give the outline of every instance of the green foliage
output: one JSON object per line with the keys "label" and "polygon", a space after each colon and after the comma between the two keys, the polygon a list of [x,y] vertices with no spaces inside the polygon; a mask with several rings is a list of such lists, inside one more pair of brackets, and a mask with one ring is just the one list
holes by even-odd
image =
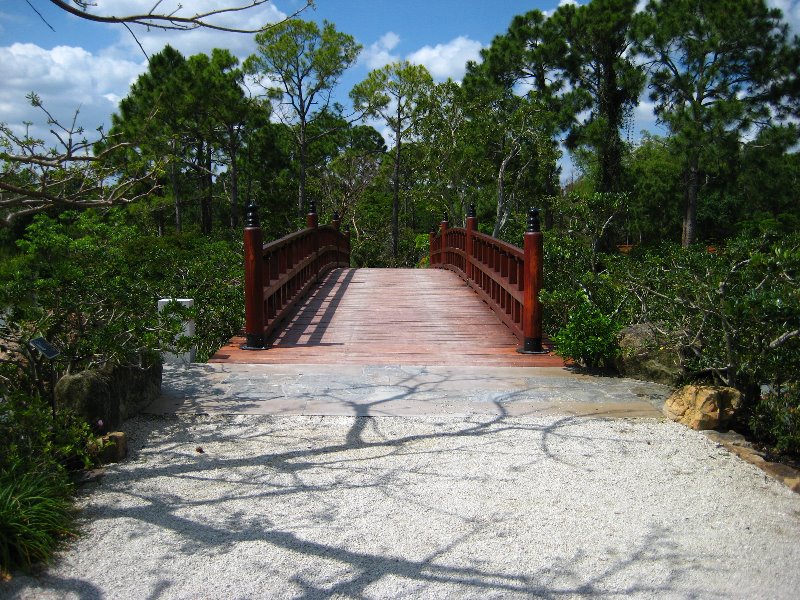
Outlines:
{"label": "green foliage", "polygon": [[296,19],[289,19],[257,34],[258,51],[244,62],[246,71],[255,76],[270,98],[286,100],[279,105],[278,116],[287,124],[293,124],[293,141],[297,150],[297,165],[299,169],[299,189],[298,208],[302,215],[306,205],[306,177],[309,164],[307,155],[312,137],[318,139],[329,134],[334,130],[320,130],[314,136],[308,128],[317,120],[326,117],[332,91],[344,70],[353,64],[362,49],[352,36],[338,31],[332,23],[325,21],[321,30],[315,22]]}
{"label": "green foliage", "polygon": [[776,391],[772,391],[760,398],[753,408],[748,423],[751,431],[755,437],[772,448],[778,453],[793,455],[800,458],[800,383],[795,382]]}
{"label": "green foliage", "polygon": [[[48,394],[47,384],[61,374],[104,365],[109,363],[147,366],[157,359],[159,350],[171,348],[185,318],[194,318],[198,335],[184,344],[196,344],[200,361],[207,358],[239,329],[243,320],[241,244],[189,234],[161,238],[144,236],[121,220],[122,215],[112,213],[105,219],[92,212],[77,214],[65,213],[58,221],[39,215],[19,244],[22,253],[3,267],[7,276],[0,285],[0,303],[8,308],[0,333],[10,352],[0,365],[0,375],[7,377],[5,385],[33,394]],[[28,349],[29,339],[41,334],[61,351],[59,358],[47,363]],[[194,298],[196,307],[191,311],[174,310],[157,313],[158,298]]]}
{"label": "green foliage", "polygon": [[70,499],[73,490],[68,471],[93,466],[102,447],[100,438],[87,423],[68,410],[61,409],[54,418],[49,405],[42,397],[32,397],[17,393],[10,393],[0,397],[0,439],[4,440],[0,447],[0,573],[16,568],[28,568],[32,563],[47,560],[63,539],[74,532],[72,525],[73,515]]}
{"label": "green foliage", "polygon": [[671,245],[614,263],[612,277],[623,284],[632,318],[656,324],[671,335],[688,354],[687,365],[691,372],[740,389],[747,394],[751,403],[757,399],[759,386],[768,383],[775,388],[797,377],[795,365],[800,364],[800,290],[796,274],[800,271],[800,236],[736,238],[712,254],[704,247],[680,248]]}
{"label": "green foliage", "polygon": [[674,140],[686,157],[685,166],[686,217],[684,222],[683,245],[688,246],[696,240],[698,189],[709,162],[719,150],[755,125],[768,120],[776,112],[786,112],[786,100],[797,94],[786,94],[787,81],[797,76],[788,73],[796,71],[800,44],[790,41],[787,24],[782,22],[780,10],[769,8],[763,0],[719,0],[714,2],[662,1],[652,0],[636,20],[637,49],[650,64],[651,76],[649,86],[657,117],[670,128]]}
{"label": "green foliage", "polygon": [[567,324],[553,336],[557,354],[566,358],[576,360],[588,368],[608,367],[613,364],[613,359],[619,355],[619,347],[617,341],[617,334],[621,328],[619,324],[603,313],[597,306],[593,304],[585,293],[578,293],[574,307],[570,312]]}
{"label": "green foliage", "polygon": [[17,462],[0,467],[0,574],[7,573],[16,568],[30,568],[34,563],[48,560],[65,538],[75,534],[74,521],[71,499],[72,485],[64,472],[47,468],[32,469],[22,463]]}
{"label": "green foliage", "polygon": [[0,399],[0,435],[4,441],[0,451],[0,468],[11,469],[13,465],[35,469],[73,469],[88,468],[97,463],[97,454],[101,447],[99,436],[86,422],[67,409],[59,409],[54,418],[48,402],[41,397],[29,396],[12,391]]}

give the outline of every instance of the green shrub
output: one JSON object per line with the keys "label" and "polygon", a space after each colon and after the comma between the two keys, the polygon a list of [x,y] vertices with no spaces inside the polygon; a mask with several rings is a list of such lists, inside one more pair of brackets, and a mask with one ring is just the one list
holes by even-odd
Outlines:
{"label": "green shrub", "polygon": [[617,341],[617,334],[620,328],[616,322],[602,312],[589,299],[585,294],[578,293],[578,301],[569,316],[569,320],[565,327],[561,328],[553,338],[556,345],[556,353],[565,358],[573,359],[590,368],[610,366],[614,358],[619,355],[619,347]]}
{"label": "green shrub", "polygon": [[45,462],[36,468],[18,461],[0,470],[0,573],[7,573],[16,568],[28,568],[34,563],[48,560],[64,539],[75,534],[71,496],[73,488],[65,472]]}
{"label": "green shrub", "polygon": [[800,458],[800,384],[795,382],[778,391],[772,392],[763,396],[753,407],[748,423],[752,433],[757,439],[770,446],[775,452],[783,454],[790,454]]}
{"label": "green shrub", "polygon": [[0,439],[4,441],[0,446],[0,469],[29,465],[30,469],[41,468],[42,464],[50,464],[59,469],[73,470],[92,467],[96,463],[101,444],[100,438],[85,421],[68,409],[60,409],[54,419],[48,402],[39,397],[29,397],[17,392],[0,398]]}

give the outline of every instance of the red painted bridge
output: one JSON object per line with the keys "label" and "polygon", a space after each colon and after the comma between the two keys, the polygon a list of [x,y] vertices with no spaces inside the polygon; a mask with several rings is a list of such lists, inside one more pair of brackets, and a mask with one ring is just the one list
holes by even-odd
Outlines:
{"label": "red painted bridge", "polygon": [[246,330],[218,352],[210,361],[261,364],[367,364],[525,366],[563,366],[563,360],[551,353],[541,335],[541,313],[537,295],[541,284],[541,239],[537,215],[531,212],[524,250],[478,232],[475,216],[468,217],[466,228],[453,228],[443,219],[439,234],[430,234],[430,269],[349,269],[350,234],[341,232],[336,217],[330,225],[318,226],[316,213],[311,210],[305,229],[265,245],[254,207],[249,208],[245,234]]}

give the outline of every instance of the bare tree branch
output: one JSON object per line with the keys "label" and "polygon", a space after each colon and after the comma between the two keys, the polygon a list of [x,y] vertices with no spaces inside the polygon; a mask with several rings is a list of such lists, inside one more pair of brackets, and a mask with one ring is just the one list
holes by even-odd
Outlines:
{"label": "bare tree branch", "polygon": [[[176,13],[180,6],[172,13],[159,13],[155,12],[162,1],[157,1],[149,13],[117,16],[95,14],[89,10],[90,2],[83,0],[74,0],[70,2],[66,0],[49,0],[57,7],[77,17],[99,23],[137,25],[153,29],[186,31],[201,28],[233,33],[244,33],[251,34],[263,31],[275,25],[271,23],[257,28],[237,28],[225,26],[214,22],[214,18],[225,14],[242,12],[265,4],[270,0],[252,0],[248,3],[201,13],[197,13],[191,16],[180,16]],[[313,5],[313,0],[307,0],[300,8],[287,18],[294,18],[302,12]]]}

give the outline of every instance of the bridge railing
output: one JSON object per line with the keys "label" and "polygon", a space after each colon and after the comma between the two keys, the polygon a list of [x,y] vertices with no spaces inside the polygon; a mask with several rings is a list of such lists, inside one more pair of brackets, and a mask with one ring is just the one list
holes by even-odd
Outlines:
{"label": "bridge railing", "polygon": [[336,212],[330,225],[319,226],[316,210],[312,202],[307,219],[307,227],[270,243],[264,244],[256,207],[252,203],[248,206],[244,234],[245,278],[245,326],[246,342],[242,349],[260,350],[265,348],[268,337],[289,314],[294,306],[304,297],[324,273],[333,268],[350,266],[350,234],[339,231],[340,223]]}
{"label": "bridge railing", "polygon": [[542,236],[537,209],[529,209],[527,228],[522,249],[479,232],[474,206],[470,206],[465,228],[451,228],[445,213],[438,234],[431,232],[429,240],[429,260],[432,267],[445,268],[456,272],[489,306],[512,331],[521,342],[520,353],[542,353],[542,316],[539,295],[542,285]]}

